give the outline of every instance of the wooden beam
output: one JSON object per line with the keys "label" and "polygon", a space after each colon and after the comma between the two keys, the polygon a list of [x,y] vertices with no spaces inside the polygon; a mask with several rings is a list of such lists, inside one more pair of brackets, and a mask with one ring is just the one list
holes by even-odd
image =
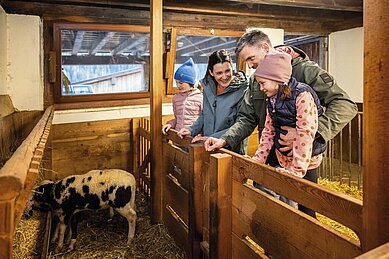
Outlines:
{"label": "wooden beam", "polygon": [[261,0],[230,0],[230,2],[245,3],[251,5],[255,4],[272,5],[286,6],[297,7],[311,8],[324,9],[338,10],[351,11],[362,11],[363,5],[361,0],[356,0],[352,1],[348,0],[335,0],[331,1],[315,0]]}
{"label": "wooden beam", "polygon": [[162,145],[162,97],[164,85],[162,63],[163,65],[163,25],[163,17],[162,12],[163,0],[150,0],[151,10],[150,9],[151,24],[150,28],[151,30],[150,69],[150,94],[151,136],[151,148],[152,152],[151,167],[151,175],[152,219],[153,223],[162,221],[162,184],[163,180],[162,173],[163,168]]}
{"label": "wooden beam", "polygon": [[107,33],[106,33],[97,39],[93,44],[90,50],[89,54],[91,55],[95,55],[110,39],[114,36],[116,32],[109,32]]}
{"label": "wooden beam", "polygon": [[364,96],[363,105],[364,117],[363,126],[363,197],[363,230],[362,247],[364,252],[372,249],[389,241],[389,190],[388,186],[389,180],[389,149],[387,144],[389,136],[389,128],[386,122],[389,118],[389,103],[385,94],[389,86],[389,69],[387,63],[389,59],[389,51],[387,48],[387,36],[389,33],[389,2],[378,0],[364,0]]}
{"label": "wooden beam", "polygon": [[72,51],[72,55],[77,55],[77,54],[81,48],[83,40],[85,33],[85,31],[77,31]]}
{"label": "wooden beam", "polygon": [[[297,33],[325,34],[337,30],[337,26],[341,26],[344,23],[348,24],[341,29],[353,28],[362,26],[362,12],[346,12],[334,10],[285,7],[279,6],[261,5],[254,8],[238,8],[224,3],[222,5],[209,2],[206,7],[191,3],[185,4],[180,4],[166,3],[164,7],[164,27],[181,26],[189,28],[202,28],[209,29],[209,21],[212,21],[212,27],[216,29],[245,30],[248,27],[256,27],[283,28],[285,31]],[[2,4],[7,13],[30,14],[44,16],[44,20],[59,20],[69,22],[79,22],[121,24],[131,24],[146,25],[150,24],[150,14],[147,10],[143,9],[134,10],[135,6],[128,2],[120,2],[120,4],[110,5],[77,5],[76,1],[72,1],[73,4],[63,5],[57,4],[26,1],[8,1]],[[354,19],[352,23],[346,22],[351,19]]]}

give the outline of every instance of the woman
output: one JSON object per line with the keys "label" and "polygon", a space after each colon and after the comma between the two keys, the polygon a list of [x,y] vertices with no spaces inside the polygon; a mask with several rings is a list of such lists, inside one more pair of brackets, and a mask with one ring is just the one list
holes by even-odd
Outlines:
{"label": "woman", "polygon": [[[194,136],[192,143],[199,141],[203,141],[210,137],[220,138],[236,121],[244,92],[248,86],[248,82],[244,73],[240,71],[236,73],[233,70],[231,57],[226,50],[222,49],[212,53],[209,58],[206,75],[200,82],[203,88],[203,110],[199,117],[189,129],[181,129],[177,134],[182,138],[187,135]],[[230,149],[241,154],[245,154],[245,148],[247,139],[235,147],[230,147]]]}

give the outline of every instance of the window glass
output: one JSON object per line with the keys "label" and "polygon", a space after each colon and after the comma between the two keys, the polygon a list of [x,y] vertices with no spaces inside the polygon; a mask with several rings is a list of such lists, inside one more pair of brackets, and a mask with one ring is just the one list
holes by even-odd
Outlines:
{"label": "window glass", "polygon": [[[204,78],[206,71],[208,62],[208,58],[213,52],[218,50],[223,49],[227,50],[230,54],[232,58],[233,62],[233,67],[236,72],[237,64],[237,58],[235,54],[235,48],[239,37],[208,36],[198,36],[182,35],[178,35],[176,41],[176,55],[174,71],[186,61],[190,58],[192,58],[195,64],[196,74],[197,75],[196,82]],[[173,85],[175,88],[175,80],[173,80]]]}
{"label": "window glass", "polygon": [[132,32],[102,31],[67,29],[61,29],[61,62],[62,66],[61,79],[62,83],[61,90],[61,96],[78,95],[92,95],[143,92],[149,91],[149,48],[150,34],[143,32]]}

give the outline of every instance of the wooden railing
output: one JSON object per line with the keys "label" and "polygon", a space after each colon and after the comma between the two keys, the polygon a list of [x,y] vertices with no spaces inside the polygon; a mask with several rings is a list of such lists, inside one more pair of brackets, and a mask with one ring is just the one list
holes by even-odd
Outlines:
{"label": "wooden railing", "polygon": [[0,170],[0,254],[0,258],[13,258],[12,250],[13,242],[13,237],[16,225],[18,224],[38,175],[42,166],[42,159],[45,154],[46,146],[50,144],[50,132],[53,115],[53,110],[50,106],[45,112],[42,117],[28,136],[17,149],[11,157]]}
{"label": "wooden railing", "polygon": [[139,118],[139,129],[138,127],[139,134],[139,139],[137,151],[138,156],[139,166],[137,170],[136,177],[138,182],[139,190],[144,192],[146,196],[150,197],[151,193],[150,186],[151,188],[150,176],[151,178],[150,163],[151,154],[150,150],[151,142],[150,127],[150,123],[149,119],[145,118]]}
{"label": "wooden railing", "polygon": [[190,138],[182,140],[178,138],[175,131],[171,130],[163,142],[164,170],[163,206],[165,209],[163,219],[177,243],[184,247],[189,258],[198,258],[200,247],[204,258],[255,258],[265,256],[264,252],[278,258],[351,258],[362,254],[360,242],[349,237],[266,194],[250,184],[252,180],[316,211],[350,228],[361,238],[362,228],[362,202],[348,196],[326,189],[321,186],[288,174],[276,172],[275,169],[246,158],[230,151],[222,149],[219,153],[211,154],[205,151],[201,144],[190,144]]}
{"label": "wooden railing", "polygon": [[324,155],[323,161],[319,168],[319,173],[320,177],[332,181],[336,181],[342,184],[347,184],[350,186],[355,186],[362,189],[363,178],[362,175],[362,134],[363,112],[358,112],[354,119],[345,126],[341,132],[327,143],[327,149]]}

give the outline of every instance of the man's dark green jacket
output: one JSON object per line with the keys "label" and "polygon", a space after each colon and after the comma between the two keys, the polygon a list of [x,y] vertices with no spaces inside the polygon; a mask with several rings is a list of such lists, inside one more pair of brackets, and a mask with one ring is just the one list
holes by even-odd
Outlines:
{"label": "man's dark green jacket", "polygon": [[[321,68],[314,62],[310,61],[306,53],[295,47],[291,47],[301,55],[292,60],[292,75],[297,81],[305,83],[311,86],[317,94],[323,107],[325,107],[325,112],[319,119],[318,132],[325,141],[332,139],[335,135],[339,133],[344,126],[351,121],[353,117],[357,114],[357,105],[350,98],[346,92],[339,87],[333,77],[326,71]],[[232,126],[229,129],[221,138],[226,140],[227,144],[233,148],[252,133],[257,125],[260,134],[264,126],[266,114],[266,95],[259,89],[259,85],[255,80],[254,76],[250,76],[250,84],[245,93],[236,123]]]}

